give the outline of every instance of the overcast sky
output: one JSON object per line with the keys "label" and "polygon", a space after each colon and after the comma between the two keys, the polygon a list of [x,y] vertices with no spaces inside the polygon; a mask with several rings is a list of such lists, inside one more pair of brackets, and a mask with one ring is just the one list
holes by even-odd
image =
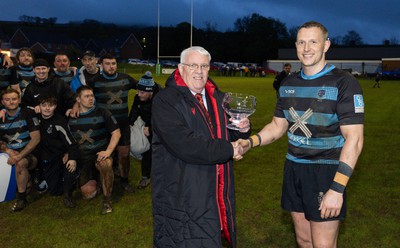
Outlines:
{"label": "overcast sky", "polygon": [[[235,20],[256,13],[267,18],[271,17],[285,23],[287,28],[298,26],[307,21],[312,20],[321,22],[328,28],[330,37],[343,36],[350,30],[356,31],[363,39],[364,43],[373,44],[381,44],[384,39],[395,39],[400,42],[400,0],[338,0],[334,1],[312,0],[193,0],[193,25],[197,28],[204,28],[206,22],[213,24],[220,31],[233,30]],[[57,17],[57,23],[67,23],[71,21],[81,21],[85,19],[93,19],[103,22],[111,22],[117,24],[144,25],[157,26],[157,18],[158,0],[116,0],[112,1],[96,0],[9,0],[3,6],[0,19],[18,21],[20,15],[37,16],[45,18]],[[160,26],[173,26],[182,22],[191,22],[191,0],[160,0]]]}

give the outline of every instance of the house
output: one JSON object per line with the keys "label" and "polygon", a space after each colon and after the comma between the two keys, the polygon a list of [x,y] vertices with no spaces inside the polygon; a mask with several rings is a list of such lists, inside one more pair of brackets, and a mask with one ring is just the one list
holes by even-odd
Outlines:
{"label": "house", "polygon": [[60,51],[67,51],[71,49],[75,49],[79,48],[79,45],[65,33],[60,32],[47,28],[37,28],[33,29],[29,28],[18,28],[15,32],[10,39],[11,46],[14,48],[18,48],[27,47],[31,49],[35,53],[51,54],[56,53]]}
{"label": "house", "polygon": [[91,50],[95,52],[97,56],[101,57],[103,54],[109,53],[115,55],[117,59],[122,60],[127,60],[130,58],[136,58],[141,59],[142,57],[143,48],[140,43],[136,38],[133,33],[123,33],[123,34],[105,39],[89,39],[83,47],[83,50]]}

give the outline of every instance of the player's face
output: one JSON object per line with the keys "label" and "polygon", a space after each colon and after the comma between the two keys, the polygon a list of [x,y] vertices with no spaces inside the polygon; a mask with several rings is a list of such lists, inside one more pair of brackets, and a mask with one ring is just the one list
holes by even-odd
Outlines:
{"label": "player's face", "polygon": [[37,66],[33,68],[33,69],[35,73],[36,79],[40,82],[45,81],[48,77],[48,75],[50,68],[45,66]]}
{"label": "player's face", "polygon": [[11,111],[18,109],[20,101],[20,98],[18,94],[16,93],[11,93],[7,94],[4,94],[2,98],[2,103],[6,109],[6,110]]}
{"label": "player's face", "polygon": [[317,73],[322,70],[326,63],[325,58],[325,54],[328,49],[330,45],[330,41],[325,38],[323,33],[321,29],[316,27],[312,27],[310,28],[303,28],[298,31],[296,43],[297,55],[301,63],[305,73],[308,75],[312,75]]}
{"label": "player's face", "polygon": [[103,59],[102,64],[103,71],[105,74],[110,76],[115,74],[117,71],[117,64],[116,59]]}
{"label": "player's face", "polygon": [[19,64],[23,66],[25,66],[27,67],[32,65],[33,63],[33,58],[32,54],[28,51],[25,51],[25,50],[20,53],[18,58],[17,59]]}
{"label": "player's face", "polygon": [[94,106],[94,96],[93,91],[89,90],[83,90],[80,95],[76,99],[77,101],[81,106],[82,107],[87,110],[93,108]]}
{"label": "player's face", "polygon": [[140,100],[142,101],[146,101],[150,99],[151,99],[151,98],[153,94],[153,92],[149,92],[138,90],[138,93],[137,93]]}
{"label": "player's face", "polygon": [[70,62],[69,58],[65,55],[58,55],[55,57],[54,64],[54,65],[58,72],[67,72],[69,68],[70,64]]}
{"label": "player's face", "polygon": [[54,114],[54,112],[57,106],[56,104],[51,104],[47,102],[43,102],[45,103],[40,103],[39,107],[40,107],[41,114],[44,119],[47,119],[53,116]]}
{"label": "player's face", "polygon": [[84,67],[85,65],[86,70],[90,72],[95,71],[96,71],[97,58],[95,57],[91,57],[86,55],[86,56],[83,57],[81,61],[83,65]]}
{"label": "player's face", "polygon": [[[209,65],[208,56],[200,54],[199,52],[191,51],[187,56],[183,65],[182,63],[178,65],[178,68],[182,78],[189,88],[192,91],[196,93],[201,93],[204,88],[208,78],[209,67],[206,69],[202,69],[200,65]],[[189,64],[197,65],[197,68],[190,68]]]}

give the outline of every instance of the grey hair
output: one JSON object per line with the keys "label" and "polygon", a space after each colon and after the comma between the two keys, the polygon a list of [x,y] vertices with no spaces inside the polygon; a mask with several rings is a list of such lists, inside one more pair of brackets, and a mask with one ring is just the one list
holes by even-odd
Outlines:
{"label": "grey hair", "polygon": [[202,55],[208,56],[209,63],[211,60],[211,56],[209,52],[205,49],[203,47],[197,46],[193,46],[186,49],[185,49],[181,52],[180,59],[180,63],[184,63],[187,61],[185,61],[187,57],[190,52],[197,52],[201,54]]}

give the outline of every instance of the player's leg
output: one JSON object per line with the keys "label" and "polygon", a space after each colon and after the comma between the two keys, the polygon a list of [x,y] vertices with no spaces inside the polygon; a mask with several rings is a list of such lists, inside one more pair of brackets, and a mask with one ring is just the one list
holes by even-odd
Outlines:
{"label": "player's leg", "polygon": [[338,220],[332,220],[334,221],[317,222],[311,221],[311,231],[313,246],[316,248],[320,247],[329,248],[327,247],[333,248],[337,247],[337,240],[339,231],[339,227],[340,221]]}
{"label": "player's leg", "polygon": [[291,212],[291,214],[295,230],[296,238],[297,244],[298,242],[299,247],[304,248],[312,248],[313,246],[311,232],[310,220],[309,222],[305,217],[304,213],[298,212]]}

